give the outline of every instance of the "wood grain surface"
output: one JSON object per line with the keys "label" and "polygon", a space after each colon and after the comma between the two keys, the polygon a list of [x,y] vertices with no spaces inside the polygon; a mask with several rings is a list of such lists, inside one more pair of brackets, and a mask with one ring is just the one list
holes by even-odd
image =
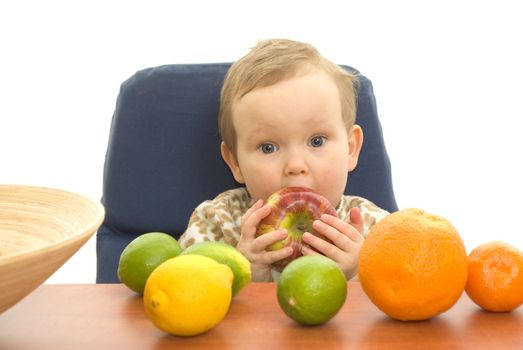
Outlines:
{"label": "wood grain surface", "polygon": [[357,282],[349,282],[348,298],[343,308],[334,318],[322,326],[308,327],[300,326],[286,316],[278,307],[274,283],[251,283],[237,295],[226,318],[215,328],[202,335],[184,338],[166,334],[155,328],[145,315],[141,298],[122,285],[43,285],[21,302],[0,316],[0,349],[12,350],[29,349],[185,349],[338,349],[523,349],[523,315],[522,307],[510,313],[495,314],[482,311],[464,294],[452,309],[431,320],[418,322],[401,322],[390,319],[372,304]]}

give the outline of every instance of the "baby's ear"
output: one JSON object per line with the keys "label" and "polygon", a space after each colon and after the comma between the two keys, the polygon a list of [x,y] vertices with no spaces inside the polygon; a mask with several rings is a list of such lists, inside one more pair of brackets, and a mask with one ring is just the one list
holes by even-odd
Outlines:
{"label": "baby's ear", "polygon": [[363,137],[364,139],[362,128],[358,125],[353,125],[349,131],[348,136],[349,155],[348,164],[348,168],[349,172],[354,170],[357,166],[359,155],[362,147],[363,141]]}
{"label": "baby's ear", "polygon": [[239,164],[237,160],[235,155],[233,153],[225,143],[226,142],[222,142],[221,145],[221,153],[222,157],[230,169],[232,173],[234,178],[238,183],[243,184],[245,183],[243,176],[240,169]]}

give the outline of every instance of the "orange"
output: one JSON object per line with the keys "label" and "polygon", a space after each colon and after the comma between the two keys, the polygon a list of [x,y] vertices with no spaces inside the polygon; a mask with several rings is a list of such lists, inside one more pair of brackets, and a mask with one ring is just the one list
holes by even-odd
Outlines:
{"label": "orange", "polygon": [[335,262],[325,256],[317,255],[303,256],[289,263],[282,272],[277,284],[277,296],[279,304],[284,313],[299,324],[306,325],[317,325],[322,324],[333,318],[343,305],[346,299],[347,293],[347,282],[344,274]]}
{"label": "orange", "polygon": [[361,248],[359,260],[359,278],[364,291],[375,305],[392,318],[404,321],[429,319],[451,308],[461,296],[467,280],[467,256],[464,244],[458,233],[449,221],[442,217],[430,214],[420,209],[405,209],[389,215],[372,227]]}
{"label": "orange", "polygon": [[466,288],[466,293],[477,305],[486,310],[496,312],[505,312],[513,310],[523,303],[523,253],[519,250],[503,242],[497,241],[479,246],[472,251],[469,256],[469,273]]}

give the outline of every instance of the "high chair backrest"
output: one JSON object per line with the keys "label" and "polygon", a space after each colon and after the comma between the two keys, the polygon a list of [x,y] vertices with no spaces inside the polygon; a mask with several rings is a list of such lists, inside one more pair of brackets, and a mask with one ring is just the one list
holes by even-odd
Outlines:
{"label": "high chair backrest", "polygon": [[[221,192],[238,186],[220,155],[220,137],[217,125],[220,90],[230,63],[211,64],[179,64],[154,67],[139,71],[122,84],[113,116],[105,162],[102,201],[106,210],[105,220],[97,234],[97,283],[118,282],[116,273],[119,257],[126,245],[140,234],[153,231],[167,232],[178,238],[185,229],[192,211],[202,201],[213,198]],[[364,142],[357,169],[349,175],[349,185],[345,192],[367,198],[388,211],[397,211],[392,185],[390,164],[384,142],[371,82],[360,74],[361,85],[358,92],[357,121],[364,131]],[[349,67],[343,66],[347,70],[356,71]]]}

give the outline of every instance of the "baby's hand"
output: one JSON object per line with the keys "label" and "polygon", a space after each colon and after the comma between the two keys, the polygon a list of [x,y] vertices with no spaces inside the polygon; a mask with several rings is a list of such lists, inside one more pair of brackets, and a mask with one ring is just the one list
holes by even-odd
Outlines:
{"label": "baby's hand", "polygon": [[241,236],[236,248],[251,262],[252,280],[256,282],[271,281],[271,264],[287,257],[293,253],[293,249],[289,247],[274,251],[266,251],[266,248],[270,245],[286,238],[287,234],[286,230],[277,230],[255,237],[257,227],[261,220],[270,214],[271,210],[268,206],[263,206],[263,200],[258,200],[243,216],[241,222]]}
{"label": "baby's hand", "polygon": [[317,250],[316,251],[304,245],[302,249],[302,254],[307,255],[311,255],[321,253],[335,261],[345,274],[347,280],[353,278],[357,273],[357,269],[359,254],[364,239],[361,233],[363,230],[363,220],[359,208],[352,208],[349,213],[351,223],[347,223],[336,217],[325,214],[321,216],[321,220],[314,221],[313,228],[319,233],[332,242],[331,243],[321,238],[308,233],[303,234],[303,241],[311,247]]}

